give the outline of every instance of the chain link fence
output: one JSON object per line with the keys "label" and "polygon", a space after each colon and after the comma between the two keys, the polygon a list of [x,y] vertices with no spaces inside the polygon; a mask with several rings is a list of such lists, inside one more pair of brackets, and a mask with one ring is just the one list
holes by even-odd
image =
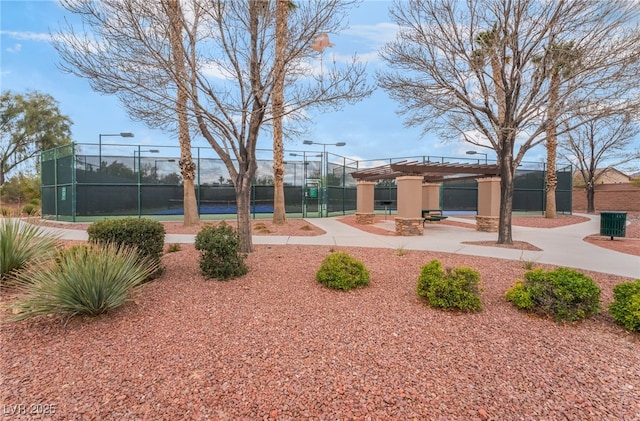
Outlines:
{"label": "chain link fence", "polygon": [[[179,148],[162,146],[100,145],[99,150],[92,144],[70,144],[41,153],[42,205],[43,218],[67,221],[89,221],[105,217],[126,216],[150,216],[162,218],[183,214],[183,187],[179,164]],[[356,181],[350,174],[355,171],[408,159],[432,162],[465,162],[465,158],[420,156],[414,157],[359,161],[327,152],[294,151],[286,153],[284,185],[286,213],[292,217],[317,217],[341,215],[356,212]],[[236,213],[235,191],[224,163],[213,155],[211,148],[194,148],[192,152],[197,169],[195,183],[198,208],[201,215],[231,215]],[[544,212],[545,200],[545,177],[544,164],[526,164],[516,173],[513,211]],[[251,195],[251,211],[254,217],[269,215],[273,212],[273,163],[270,150],[259,150],[258,155],[258,169],[254,178]],[[473,213],[477,208],[477,183],[473,180],[452,180],[441,183],[442,208],[446,210]],[[571,166],[558,170],[557,209],[559,213],[571,213]],[[375,187],[376,210],[395,211],[397,195],[395,180],[382,180]]]}

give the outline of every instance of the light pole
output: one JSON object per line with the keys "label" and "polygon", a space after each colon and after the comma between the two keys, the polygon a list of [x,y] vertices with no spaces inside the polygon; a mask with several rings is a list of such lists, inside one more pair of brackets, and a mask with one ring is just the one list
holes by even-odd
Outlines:
{"label": "light pole", "polygon": [[102,167],[101,157],[102,137],[117,136],[121,137],[130,138],[134,137],[134,134],[130,132],[120,132],[122,133],[108,134],[99,134],[99,161],[98,165],[100,170]]}
{"label": "light pole", "polygon": [[485,165],[488,163],[488,154],[480,152],[473,150],[469,150],[471,151],[466,151],[466,154],[470,155],[481,154],[479,155],[484,155]]}
{"label": "light pole", "polygon": [[325,210],[320,214],[324,213],[324,216],[328,216],[328,187],[327,183],[328,173],[328,157],[326,149],[326,146],[335,146],[339,147],[347,145],[346,142],[329,143],[325,143],[308,140],[304,140],[302,144],[308,145],[312,145],[314,144],[323,146],[323,155],[324,163],[323,167],[324,177],[321,177],[323,181],[323,195],[322,206]]}

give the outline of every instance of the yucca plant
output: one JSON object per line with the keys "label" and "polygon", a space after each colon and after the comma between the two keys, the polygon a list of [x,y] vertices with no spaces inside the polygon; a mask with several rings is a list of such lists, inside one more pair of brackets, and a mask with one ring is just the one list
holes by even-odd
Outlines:
{"label": "yucca plant", "polygon": [[23,222],[18,219],[6,218],[8,219],[0,219],[0,285],[3,285],[9,276],[11,274],[24,269],[31,264],[54,256],[56,252],[56,248],[59,243],[58,237],[45,232],[41,227]]}
{"label": "yucca plant", "polygon": [[31,317],[56,313],[70,316],[79,315],[98,315],[120,306],[126,301],[132,289],[144,281],[149,275],[157,270],[157,263],[151,259],[140,260],[135,248],[119,246],[112,244],[89,244],[91,245],[76,246],[62,252],[54,259],[36,269],[20,273],[17,278],[18,286],[23,294],[17,299],[15,319],[20,320]]}

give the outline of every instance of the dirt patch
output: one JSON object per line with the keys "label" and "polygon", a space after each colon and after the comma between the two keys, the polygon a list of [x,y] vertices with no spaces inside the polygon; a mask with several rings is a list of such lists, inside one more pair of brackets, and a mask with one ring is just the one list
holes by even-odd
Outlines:
{"label": "dirt patch", "polygon": [[589,218],[583,216],[573,215],[558,215],[554,218],[545,218],[543,215],[537,216],[512,216],[512,225],[537,228],[556,228],[585,222],[589,221]]}
{"label": "dirt patch", "polygon": [[620,238],[614,237],[614,241],[609,238],[611,237],[605,237],[597,235],[593,235],[584,238],[585,241],[596,246],[636,256],[640,256],[640,239],[636,238]]}
{"label": "dirt patch", "polygon": [[464,241],[463,244],[494,247],[513,249],[519,250],[534,251],[541,251],[543,250],[527,242],[519,241],[513,241],[512,244],[499,244],[494,241]]}

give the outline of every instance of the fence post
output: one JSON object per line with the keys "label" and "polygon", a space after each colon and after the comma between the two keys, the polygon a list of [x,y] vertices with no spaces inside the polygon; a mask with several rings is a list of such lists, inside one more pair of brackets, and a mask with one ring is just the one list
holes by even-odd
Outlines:
{"label": "fence post", "polygon": [[256,206],[255,202],[256,198],[256,193],[255,191],[256,187],[255,182],[252,182],[251,187],[251,205],[253,209],[253,219],[256,219]]}
{"label": "fence post", "polygon": [[72,199],[71,197],[72,203],[72,221],[76,223],[76,216],[77,212],[76,205],[76,191],[77,193],[76,184],[77,181],[76,178],[75,151],[75,145],[72,141],[71,146],[72,150],[71,157],[71,191]]}
{"label": "fence post", "polygon": [[[197,188],[196,192],[197,198],[197,205],[198,215],[200,216],[201,197],[200,168],[201,168],[200,163],[200,147],[197,147]],[[184,202],[183,204],[183,210],[184,208]]]}
{"label": "fence post", "polygon": [[137,208],[138,218],[141,218],[141,161],[140,157],[141,153],[140,146],[139,144],[137,147],[137,158],[138,160],[137,165],[138,169],[137,180]]}

